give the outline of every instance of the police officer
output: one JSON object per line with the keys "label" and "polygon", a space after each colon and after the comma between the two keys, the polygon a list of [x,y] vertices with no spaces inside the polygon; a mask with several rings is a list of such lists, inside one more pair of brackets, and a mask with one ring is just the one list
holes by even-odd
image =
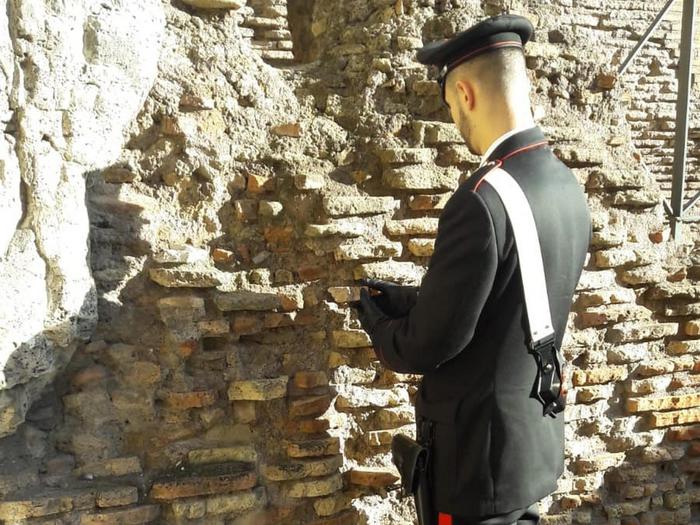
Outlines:
{"label": "police officer", "polygon": [[531,23],[521,16],[503,15],[485,20],[445,41],[430,43],[418,51],[418,61],[440,67],[442,97],[469,150],[482,156],[481,166],[462,182],[447,202],[440,216],[434,251],[419,288],[365,279],[358,308],[359,321],[369,334],[379,360],[395,372],[423,374],[415,402],[419,439],[430,444],[430,490],[439,525],[538,523],[538,501],[553,492],[564,469],[564,413],[545,415],[534,387],[539,368],[528,347],[528,322],[513,230],[502,201],[494,188],[482,179],[497,166],[516,179],[532,209],[540,244],[528,248],[541,251],[556,345],[560,349],[574,292],[582,271],[591,236],[591,220],[585,196],[573,173],[554,155],[542,130],[533,121],[523,47],[534,32]]}

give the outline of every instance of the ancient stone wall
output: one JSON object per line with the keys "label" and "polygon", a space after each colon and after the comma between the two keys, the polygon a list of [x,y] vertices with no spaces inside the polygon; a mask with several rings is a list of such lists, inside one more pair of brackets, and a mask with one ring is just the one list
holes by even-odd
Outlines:
{"label": "ancient stone wall", "polygon": [[414,434],[412,400],[420,377],[394,373],[381,367],[348,302],[357,298],[356,280],[365,275],[417,285],[429,264],[441,209],[462,177],[478,164],[449,122],[430,72],[412,59],[423,42],[459,31],[485,15],[507,11],[527,14],[536,26],[536,37],[526,48],[536,116],[557,155],[572,168],[588,195],[595,228],[589,258],[575,297],[563,351],[572,365],[567,418],[567,467],[556,493],[541,502],[542,524],[687,524],[700,522],[699,456],[700,294],[696,229],[689,228],[682,244],[669,239],[656,172],[657,152],[641,149],[640,126],[654,127],[658,116],[651,107],[630,108],[625,92],[633,72],[610,89],[596,81],[634,41],[634,32],[662,4],[619,0],[604,7],[593,1],[357,0],[334,2],[287,0],[176,0],[162,3],[165,21],[154,84],[129,127],[119,157],[87,175],[86,198],[90,222],[89,266],[96,285],[99,321],[88,343],[80,345],[68,365],[26,415],[26,422],[0,441],[0,519],[8,523],[179,523],[224,524],[305,523],[317,525],[412,523],[412,503],[399,497],[388,445],[396,432]]}
{"label": "ancient stone wall", "polygon": [[28,407],[70,359],[78,341],[88,340],[97,320],[95,291],[87,260],[89,223],[85,200],[85,182],[88,172],[105,168],[116,159],[124,143],[124,129],[140,109],[155,77],[160,39],[164,24],[161,2],[148,0],[139,6],[115,0],[97,4],[76,0],[69,5],[23,0],[9,0],[0,14],[0,117],[3,129],[0,139],[0,284],[3,300],[0,306],[0,437],[12,433],[24,419]]}

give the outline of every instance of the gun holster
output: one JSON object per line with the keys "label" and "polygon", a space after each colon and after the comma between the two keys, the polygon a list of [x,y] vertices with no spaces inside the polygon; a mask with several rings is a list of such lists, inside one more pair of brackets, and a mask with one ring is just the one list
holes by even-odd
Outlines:
{"label": "gun holster", "polygon": [[[425,446],[404,435],[398,434],[393,437],[391,446],[392,454],[392,460],[400,473],[402,491],[404,495],[411,494],[413,495],[418,518],[420,525],[437,525],[437,513],[434,509],[430,495],[430,489],[428,475],[428,464],[430,457],[430,439]],[[421,434],[430,436],[430,422],[424,419],[420,424],[427,428],[427,433],[423,428]]]}
{"label": "gun holster", "polygon": [[535,397],[543,404],[543,415],[549,415],[555,418],[557,413],[562,412],[565,408],[566,403],[564,381],[563,360],[555,343],[554,334],[544,339],[530,344],[530,351],[534,355],[538,369],[537,373]]}

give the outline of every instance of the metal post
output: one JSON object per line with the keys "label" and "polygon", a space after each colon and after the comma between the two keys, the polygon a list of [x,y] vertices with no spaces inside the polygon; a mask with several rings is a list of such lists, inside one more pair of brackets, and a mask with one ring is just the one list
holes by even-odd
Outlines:
{"label": "metal post", "polygon": [[671,205],[673,212],[671,219],[671,233],[676,240],[682,240],[682,224],[684,213],[683,205],[688,132],[688,121],[690,86],[693,49],[695,9],[695,0],[683,0],[683,13],[681,37],[681,51],[678,70],[678,94],[676,108],[676,122]]}
{"label": "metal post", "polygon": [[648,40],[653,32],[663,19],[675,0],[669,0],[654,20],[640,40],[636,44],[618,70],[618,76],[622,75],[626,70],[632,61]]}

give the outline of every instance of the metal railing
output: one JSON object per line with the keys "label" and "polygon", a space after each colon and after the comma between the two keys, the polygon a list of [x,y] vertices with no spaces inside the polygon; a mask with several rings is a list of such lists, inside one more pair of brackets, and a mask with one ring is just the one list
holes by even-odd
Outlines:
{"label": "metal railing", "polygon": [[[671,201],[663,200],[664,208],[669,216],[672,236],[679,241],[682,237],[682,223],[687,222],[697,222],[700,217],[692,217],[685,214],[700,200],[700,191],[684,203],[685,180],[687,167],[688,126],[691,75],[694,41],[694,36],[696,9],[696,0],[683,0],[683,6],[679,65],[678,70],[678,94],[676,104],[676,120],[674,146],[674,156]],[[668,12],[676,0],[668,0],[642,37],[619,67],[617,74],[618,78],[624,73]]]}

